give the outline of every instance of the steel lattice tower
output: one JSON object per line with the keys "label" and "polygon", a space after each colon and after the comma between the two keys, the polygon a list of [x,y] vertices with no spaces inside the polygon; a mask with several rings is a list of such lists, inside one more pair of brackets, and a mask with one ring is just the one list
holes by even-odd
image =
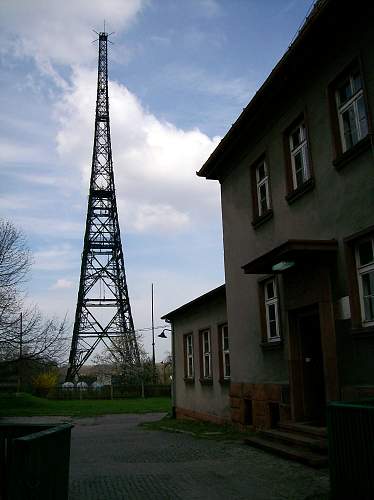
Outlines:
{"label": "steel lattice tower", "polygon": [[108,33],[100,32],[99,37],[98,76],[94,142],[88,207],[77,304],[68,369],[66,380],[73,381],[81,368],[99,344],[103,343],[128,370],[140,365],[139,352],[135,333],[126,280],[117,209],[113,171],[110,133],[108,87],[107,50]]}

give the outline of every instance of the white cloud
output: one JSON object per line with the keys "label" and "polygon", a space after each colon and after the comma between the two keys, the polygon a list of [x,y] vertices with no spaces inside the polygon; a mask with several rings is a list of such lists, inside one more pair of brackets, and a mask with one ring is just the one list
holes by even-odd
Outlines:
{"label": "white cloud", "polygon": [[[196,173],[218,143],[219,138],[210,138],[197,129],[185,131],[176,127],[170,123],[161,121],[143,107],[139,100],[122,85],[110,81],[111,129],[115,178],[119,208],[123,212],[126,229],[134,232],[157,231],[165,231],[188,227],[192,219],[197,223],[204,218],[208,220],[211,215],[219,213],[218,185],[205,182],[197,177]],[[60,130],[57,136],[58,151],[64,163],[78,166],[83,174],[83,181],[86,189],[88,188],[94,119],[96,80],[96,72],[76,68],[72,77],[72,87],[65,91],[63,98],[56,106],[56,116],[60,125]]]}
{"label": "white cloud", "polygon": [[61,279],[57,279],[57,280],[51,287],[51,289],[67,289],[72,288],[75,284],[71,281],[64,278],[59,278]]}
{"label": "white cloud", "polygon": [[14,55],[34,57],[40,68],[55,79],[56,83],[64,85],[64,82],[51,64],[76,64],[96,58],[96,50],[90,43],[96,35],[91,30],[101,31],[103,27],[104,18],[110,31],[119,31],[129,26],[144,5],[144,0],[97,0],[66,1],[52,0],[1,0],[0,7],[0,39],[3,52],[8,51]]}
{"label": "white cloud", "polygon": [[70,245],[63,245],[59,246],[55,245],[44,250],[36,251],[33,256],[34,258],[33,270],[42,271],[57,271],[69,269],[76,267],[77,262],[79,262],[79,251],[74,251]]}

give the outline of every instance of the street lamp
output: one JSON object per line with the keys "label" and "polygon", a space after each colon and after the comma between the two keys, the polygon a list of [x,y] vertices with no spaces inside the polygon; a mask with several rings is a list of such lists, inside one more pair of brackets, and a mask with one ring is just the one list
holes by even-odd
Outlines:
{"label": "street lamp", "polygon": [[163,338],[167,338],[166,334],[164,333],[167,331],[171,332],[171,329],[165,328],[158,336],[158,337]]}

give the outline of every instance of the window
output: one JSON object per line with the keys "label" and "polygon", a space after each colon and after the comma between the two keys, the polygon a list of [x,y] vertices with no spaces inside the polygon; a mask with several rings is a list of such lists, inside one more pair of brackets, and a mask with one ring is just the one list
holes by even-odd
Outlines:
{"label": "window", "polygon": [[274,278],[263,282],[264,290],[265,314],[266,316],[266,325],[267,341],[271,342],[280,340],[279,316],[278,305],[278,296],[277,291],[276,282]]}
{"label": "window", "polygon": [[193,342],[193,335],[192,333],[184,336],[184,340],[185,360],[185,378],[192,379],[194,378],[194,365]]}
{"label": "window", "polygon": [[268,168],[264,160],[257,165],[255,170],[256,176],[256,191],[258,212],[258,216],[264,215],[270,208],[269,178],[268,173]]}
{"label": "window", "polygon": [[335,92],[335,97],[338,115],[339,128],[342,150],[343,153],[351,148],[362,139],[368,135],[368,120],[361,75],[359,69],[355,68],[349,72],[347,76],[337,85]]}
{"label": "window", "polygon": [[231,375],[230,368],[229,340],[228,335],[228,325],[224,324],[219,327],[219,335],[220,357],[220,380],[229,380]]}
{"label": "window", "polygon": [[212,377],[211,356],[211,333],[209,329],[200,331],[200,340],[201,358],[202,362],[201,379],[209,379]]}
{"label": "window", "polygon": [[362,324],[365,326],[374,325],[374,238],[369,238],[358,243],[356,247],[356,258],[357,274],[359,291],[361,310]]}
{"label": "window", "polygon": [[292,186],[293,190],[300,188],[311,176],[310,170],[308,144],[306,127],[304,121],[300,121],[291,131],[288,136],[289,147],[292,175]]}

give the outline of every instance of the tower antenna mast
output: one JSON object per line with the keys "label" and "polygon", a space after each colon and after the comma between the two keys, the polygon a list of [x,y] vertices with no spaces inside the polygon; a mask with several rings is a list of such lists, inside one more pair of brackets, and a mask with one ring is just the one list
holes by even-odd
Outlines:
{"label": "tower antenna mast", "polygon": [[104,30],[98,34],[99,47],[97,92],[94,141],[87,215],[81,266],[81,271],[73,334],[66,381],[74,381],[77,377],[80,369],[100,344],[104,345],[122,365],[125,372],[125,376],[140,366],[139,352],[131,310],[126,278],[118,217],[113,170],[110,132],[108,86],[107,44],[109,35]]}

